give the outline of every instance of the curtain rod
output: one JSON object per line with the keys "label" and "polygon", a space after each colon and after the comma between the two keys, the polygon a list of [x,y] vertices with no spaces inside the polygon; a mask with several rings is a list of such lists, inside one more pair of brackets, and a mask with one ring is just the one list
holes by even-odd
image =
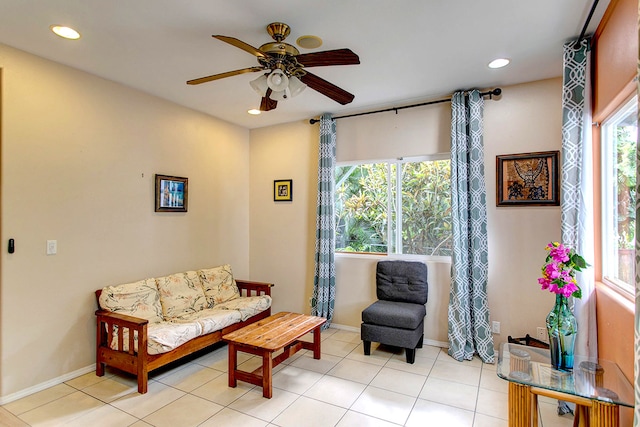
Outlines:
{"label": "curtain rod", "polygon": [[[397,112],[399,110],[434,104],[442,103],[451,101],[451,97],[447,98],[416,104],[398,107],[394,107],[385,109],[354,114],[334,117],[332,119],[334,120],[372,114],[393,111]],[[495,89],[485,92],[480,93],[481,96],[489,96],[491,100],[493,96],[499,96],[502,92],[501,88],[495,88]],[[309,122],[310,124],[314,124],[320,121],[320,119],[310,119]]]}
{"label": "curtain rod", "polygon": [[576,47],[579,46],[581,41],[584,37],[587,28],[594,13],[599,0],[594,0],[594,1],[591,8],[587,18],[584,24],[581,32],[576,42]]}

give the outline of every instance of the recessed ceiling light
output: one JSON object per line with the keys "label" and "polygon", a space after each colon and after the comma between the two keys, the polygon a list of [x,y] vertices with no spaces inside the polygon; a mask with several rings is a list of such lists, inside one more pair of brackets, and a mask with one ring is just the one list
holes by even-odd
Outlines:
{"label": "recessed ceiling light", "polygon": [[72,28],[64,26],[58,25],[51,25],[50,28],[55,34],[63,38],[73,40],[79,39],[80,35],[77,31]]}
{"label": "recessed ceiling light", "polygon": [[258,109],[251,109],[247,111],[249,113],[247,114],[256,115],[260,115],[261,113],[262,112]]}
{"label": "recessed ceiling light", "polygon": [[313,35],[304,35],[299,37],[296,41],[297,45],[303,48],[308,49],[312,49],[317,48],[321,46],[323,42],[321,38]]}
{"label": "recessed ceiling light", "polygon": [[488,67],[493,69],[500,68],[504,67],[510,63],[510,60],[506,58],[500,58],[492,61],[488,64]]}

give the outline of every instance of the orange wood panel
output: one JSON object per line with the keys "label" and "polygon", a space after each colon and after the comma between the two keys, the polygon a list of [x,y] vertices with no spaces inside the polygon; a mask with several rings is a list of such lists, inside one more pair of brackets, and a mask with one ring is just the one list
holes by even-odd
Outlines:
{"label": "orange wood panel", "polygon": [[637,0],[612,0],[609,5],[595,35],[594,86],[594,117],[598,122],[611,114],[622,99],[618,99],[620,94],[628,90],[630,84],[635,91],[633,81],[637,73],[638,45]]}

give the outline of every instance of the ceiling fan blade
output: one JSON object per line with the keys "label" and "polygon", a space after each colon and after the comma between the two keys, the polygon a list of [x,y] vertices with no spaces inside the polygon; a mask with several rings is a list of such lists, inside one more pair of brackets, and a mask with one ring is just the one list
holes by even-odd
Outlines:
{"label": "ceiling fan blade", "polygon": [[352,94],[325,80],[308,72],[299,79],[311,88],[341,104],[344,105],[352,102],[355,96]]}
{"label": "ceiling fan blade", "polygon": [[341,65],[350,65],[361,64],[358,55],[346,48],[343,49],[339,49],[326,51],[302,54],[295,56],[296,60],[301,64],[306,67]]}
{"label": "ceiling fan blade", "polygon": [[195,79],[185,82],[190,85],[195,85],[212,81],[241,74],[262,71],[266,68],[262,67],[249,67],[251,68],[246,68],[217,74]]}
{"label": "ceiling fan blade", "polygon": [[265,53],[254,47],[236,38],[227,36],[219,35],[212,35],[212,37],[232,45],[241,49],[257,57],[261,57],[266,58],[267,56]]}
{"label": "ceiling fan blade", "polygon": [[270,95],[273,91],[269,88],[266,93],[264,97],[262,98],[260,107],[260,111],[269,111],[275,109],[277,106],[277,101],[270,98]]}

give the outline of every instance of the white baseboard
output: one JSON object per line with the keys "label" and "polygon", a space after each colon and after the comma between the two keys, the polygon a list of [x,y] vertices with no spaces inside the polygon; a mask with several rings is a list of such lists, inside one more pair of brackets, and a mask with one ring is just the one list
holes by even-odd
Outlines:
{"label": "white baseboard", "polygon": [[[331,323],[330,327],[335,329],[342,330],[359,333],[361,329],[354,327],[350,326]],[[449,346],[447,342],[442,342],[425,338],[422,344],[433,346],[444,348],[448,348]]]}
{"label": "white baseboard", "polygon": [[87,373],[95,371],[95,364],[93,364],[88,366],[61,376],[36,385],[8,395],[0,397],[0,405],[4,405],[11,402],[62,383]]}

